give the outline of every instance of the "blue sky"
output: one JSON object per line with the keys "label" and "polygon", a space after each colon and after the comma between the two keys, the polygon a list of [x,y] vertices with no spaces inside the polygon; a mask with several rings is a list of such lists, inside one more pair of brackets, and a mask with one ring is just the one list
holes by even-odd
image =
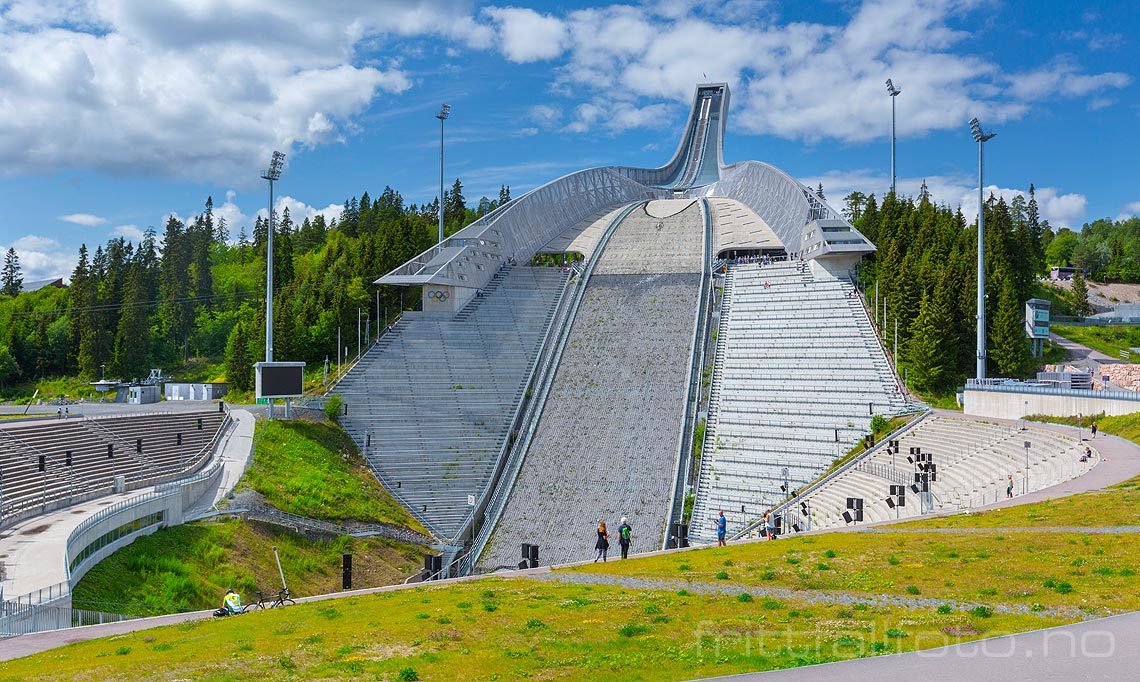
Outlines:
{"label": "blue sky", "polygon": [[289,152],[289,165],[278,187],[279,205],[289,205],[294,215],[334,214],[347,197],[391,185],[413,202],[431,201],[438,178],[438,105],[446,101],[454,107],[447,125],[447,178],[461,177],[470,203],[508,183],[515,195],[572,170],[601,164],[660,165],[672,153],[697,81],[728,81],[733,91],[725,158],[768,160],[813,185],[820,181],[833,204],[852,189],[881,194],[888,185],[890,102],[883,83],[890,76],[899,87],[899,191],[914,194],[924,177],[936,198],[972,214],[976,153],[965,122],[974,114],[999,134],[987,147],[987,185],[1009,197],[1035,182],[1044,214],[1055,225],[1075,226],[1098,217],[1140,214],[1138,67],[1140,20],[1130,3],[1015,2],[991,0],[888,0],[810,3],[761,0],[480,4],[461,1],[149,0],[0,0],[0,246],[18,248],[28,279],[69,274],[78,246],[161,226],[167,213],[188,217],[210,196],[235,233],[264,207],[266,189],[257,176],[274,148]]}

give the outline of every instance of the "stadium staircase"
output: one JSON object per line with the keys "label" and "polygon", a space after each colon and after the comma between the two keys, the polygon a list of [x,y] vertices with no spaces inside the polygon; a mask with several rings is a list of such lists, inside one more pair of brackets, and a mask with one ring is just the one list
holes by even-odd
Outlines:
{"label": "stadium staircase", "polygon": [[690,539],[710,542],[715,536],[714,518],[723,509],[731,527],[742,528],[786,497],[783,485],[790,492],[815,479],[869,430],[872,415],[892,415],[908,410],[907,401],[852,284],[835,278],[813,262],[779,261],[766,265],[752,264],[729,266],[725,279],[704,444],[689,534]]}
{"label": "stadium staircase", "polygon": [[341,421],[380,480],[435,536],[445,541],[459,542],[471,513],[468,496],[481,497],[499,464],[539,348],[567,283],[568,272],[559,269],[506,265],[477,296],[455,314],[409,312],[363,356],[333,390],[345,401],[347,412]]}

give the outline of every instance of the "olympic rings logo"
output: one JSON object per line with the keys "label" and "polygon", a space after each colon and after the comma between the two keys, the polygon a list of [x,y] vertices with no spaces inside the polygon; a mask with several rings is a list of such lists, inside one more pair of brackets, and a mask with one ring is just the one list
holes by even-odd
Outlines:
{"label": "olympic rings logo", "polygon": [[429,300],[441,303],[447,302],[450,296],[450,292],[442,290],[430,290],[426,295]]}

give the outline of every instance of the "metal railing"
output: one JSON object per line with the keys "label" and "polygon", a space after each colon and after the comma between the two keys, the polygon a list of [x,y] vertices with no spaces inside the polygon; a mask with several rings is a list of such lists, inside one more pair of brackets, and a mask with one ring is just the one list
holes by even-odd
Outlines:
{"label": "metal railing", "polygon": [[[897,440],[910,431],[914,429],[933,413],[929,408],[925,408],[920,416],[886,435],[872,448],[861,453],[800,491],[797,495],[773,507],[771,511],[772,515],[781,515],[816,491],[859,465],[886,447],[890,440]],[[738,539],[756,531],[763,523],[763,519],[747,525],[741,530],[732,535],[733,539]]]}
{"label": "metal railing", "polygon": [[1116,391],[1081,389],[1070,389],[1042,386],[1035,386],[1006,379],[991,379],[979,381],[975,379],[967,379],[965,390],[1026,394],[1032,394],[1122,400],[1140,402],[1140,393],[1129,391]]}
{"label": "metal railing", "polygon": [[45,604],[32,605],[5,602],[0,604],[0,637],[6,637],[65,628],[124,621],[131,618],[122,614],[97,611]]}
{"label": "metal railing", "polygon": [[628,215],[646,202],[638,201],[626,206],[612,221],[600,238],[593,252],[593,256],[576,282],[576,288],[559,322],[557,331],[552,335],[554,324],[544,338],[539,356],[545,356],[540,370],[536,365],[531,386],[538,384],[537,397],[530,402],[521,422],[526,428],[524,435],[514,443],[509,453],[499,483],[494,486],[488,486],[483,494],[488,503],[483,511],[484,519],[480,530],[473,540],[471,549],[459,564],[459,575],[469,574],[485,548],[490,536],[498,522],[522,465],[528,448],[535,432],[580,304],[595,266],[599,262],[612,234]]}
{"label": "metal railing", "polygon": [[710,208],[706,199],[702,198],[700,202],[704,226],[702,250],[702,265],[701,284],[690,352],[688,392],[685,404],[674,478],[675,482],[669,506],[670,514],[662,533],[662,549],[668,548],[673,523],[682,521],[686,488],[688,483],[689,461],[692,451],[697,414],[702,393],[702,379],[708,334],[712,274],[711,267],[712,229]]}

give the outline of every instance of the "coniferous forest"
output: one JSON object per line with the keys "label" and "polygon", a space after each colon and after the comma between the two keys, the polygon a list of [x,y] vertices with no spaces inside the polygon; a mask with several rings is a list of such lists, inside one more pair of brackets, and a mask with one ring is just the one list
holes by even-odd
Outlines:
{"label": "coniferous forest", "polygon": [[[215,214],[209,197],[202,212],[185,223],[171,216],[160,232],[150,228],[138,244],[119,237],[90,249],[83,244],[66,288],[49,287],[17,295],[23,281],[16,251],[7,252],[0,281],[0,388],[31,384],[48,377],[76,376],[85,382],[105,377],[127,380],[146,377],[152,367],[175,373],[193,359],[211,361],[235,390],[252,389],[252,363],[264,358],[264,305],[266,249],[269,221],[258,216],[249,235],[243,227],[235,234]],[[407,205],[400,193],[387,186],[375,200],[366,192],[345,202],[339,219],[328,221],[320,214],[297,223],[286,209],[274,219],[274,358],[321,363],[336,356],[338,329],[343,332],[342,344],[355,352],[358,314],[370,316],[372,331],[378,330],[376,306],[391,319],[397,315],[402,298],[399,289],[374,285],[376,279],[436,243],[439,204]],[[458,179],[444,197],[445,233],[451,234],[510,200],[510,189],[503,185],[497,200],[481,199],[475,208],[468,208]],[[405,294],[409,306],[415,297]]]}
{"label": "coniferous forest", "polygon": [[[54,376],[140,378],[154,366],[175,372],[193,358],[211,360],[237,391],[252,388],[252,364],[263,357],[265,260],[268,220],[258,217],[250,235],[241,229],[235,234],[214,214],[208,198],[202,212],[186,223],[170,218],[160,233],[151,229],[137,245],[120,237],[91,249],[82,246],[68,286],[20,294],[19,255],[10,249],[0,272],[0,390]],[[320,215],[296,223],[287,210],[274,218],[275,357],[319,363],[336,357],[337,332],[342,331],[342,345],[355,352],[358,312],[375,322],[377,303],[389,320],[415,296],[371,283],[435,242],[438,204],[406,205],[400,194],[387,186],[375,201],[367,194],[345,201],[340,219],[327,221]],[[884,337],[892,347],[897,319],[900,363],[915,389],[939,392],[958,386],[975,371],[976,223],[968,225],[960,210],[934,203],[925,191],[915,198],[887,194],[881,199],[856,192],[844,198],[844,214],[879,250],[860,267],[859,280],[873,304],[876,286],[887,317]],[[1077,231],[1052,228],[1041,218],[1032,188],[1028,198],[989,198],[986,205],[988,372],[991,376],[1025,377],[1035,369],[1023,332],[1024,301],[1034,296],[1054,300],[1054,314],[1087,314],[1084,297],[1043,285],[1039,279],[1051,265],[1075,265],[1098,280],[1140,282],[1140,219],[1098,220]],[[459,179],[444,197],[446,233],[451,234],[510,200],[510,188],[502,187],[496,200],[485,198],[468,208]],[[1083,291],[1084,281],[1074,281],[1074,290]]]}

